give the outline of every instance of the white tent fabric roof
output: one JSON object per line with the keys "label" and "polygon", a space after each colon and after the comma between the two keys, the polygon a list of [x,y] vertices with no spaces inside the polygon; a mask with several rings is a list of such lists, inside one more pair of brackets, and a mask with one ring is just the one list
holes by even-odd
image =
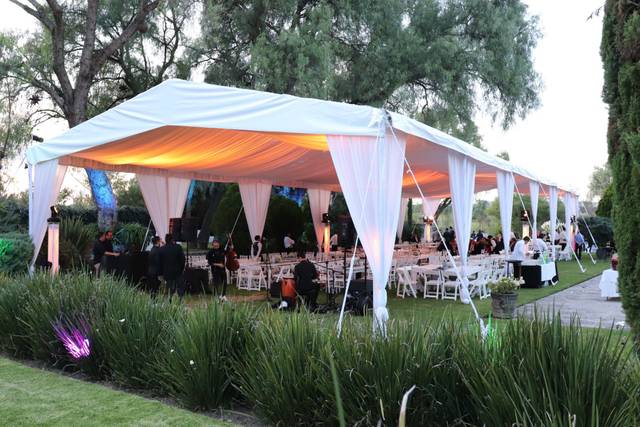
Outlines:
{"label": "white tent fabric roof", "polygon": [[[396,113],[386,114],[384,110],[370,107],[171,79],[43,143],[31,147],[27,153],[27,160],[31,165],[58,158],[60,164],[118,171],[164,175],[223,182],[232,182],[248,178],[267,181],[277,185],[341,190],[327,145],[326,135],[351,135],[378,136],[381,121],[390,118],[394,130],[406,134],[406,157],[419,181],[425,195],[437,197],[449,196],[448,165],[447,159],[450,149],[476,160],[476,192],[497,188],[495,172],[501,170],[512,172],[521,191],[528,191],[528,181],[535,180],[545,187],[557,185],[429,126]],[[412,179],[406,174],[403,184],[403,195],[416,197],[418,193]],[[560,195],[572,189],[559,187]]]}

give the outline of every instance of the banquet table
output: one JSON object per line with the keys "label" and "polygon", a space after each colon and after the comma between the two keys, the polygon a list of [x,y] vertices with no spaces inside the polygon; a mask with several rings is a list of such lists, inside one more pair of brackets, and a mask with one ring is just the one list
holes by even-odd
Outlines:
{"label": "banquet table", "polygon": [[559,279],[557,271],[557,266],[555,262],[542,263],[535,260],[527,260],[522,262],[521,267],[522,277],[524,280],[523,288],[539,288],[550,284],[554,285]]}
{"label": "banquet table", "polygon": [[603,271],[599,285],[601,292],[601,296],[605,298],[619,298],[620,296],[618,290],[618,271],[609,269]]}

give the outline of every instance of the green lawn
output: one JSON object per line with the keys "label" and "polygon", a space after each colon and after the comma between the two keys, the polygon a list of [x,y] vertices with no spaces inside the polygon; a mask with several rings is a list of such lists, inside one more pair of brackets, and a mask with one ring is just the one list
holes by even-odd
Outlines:
{"label": "green lawn", "polygon": [[[457,320],[468,320],[472,318],[472,309],[468,306],[462,304],[458,301],[448,301],[418,298],[399,298],[394,295],[387,300],[391,317],[421,320],[432,320],[442,317],[451,317]],[[610,266],[609,262],[601,261],[594,265],[587,257],[583,257],[583,262],[586,272],[582,273],[575,261],[569,262],[558,262],[560,281],[554,286],[535,289],[519,289],[518,294],[518,305],[523,305],[568,288],[591,278],[599,274]],[[476,298],[474,301],[481,315],[488,316],[491,311],[491,299],[480,300]]]}
{"label": "green lawn", "polygon": [[28,367],[4,358],[0,358],[0,425],[13,426],[31,426],[35,425],[58,426],[204,426],[230,426],[230,424],[219,422],[208,417],[166,405],[160,402],[118,391],[99,385],[78,380],[47,371]]}
{"label": "green lawn", "polygon": [[[443,317],[450,318],[461,321],[474,321],[471,307],[463,304],[458,301],[417,298],[408,297],[403,299],[396,296],[394,291],[389,291],[388,308],[392,319],[404,319],[422,322],[439,319]],[[536,289],[519,289],[518,304],[523,305],[568,288],[591,278],[599,274],[611,264],[607,261],[600,261],[594,265],[586,255],[582,262],[587,272],[582,273],[575,261],[567,262],[558,262],[560,280],[557,285]],[[476,298],[474,302],[482,316],[488,316],[491,311],[491,299],[480,300]],[[192,306],[204,304],[211,300],[211,296],[196,295],[187,297],[187,303]],[[233,286],[229,286],[228,294],[232,296],[245,296],[252,295],[256,297],[266,295],[264,291],[260,293],[238,290]],[[258,300],[248,303],[254,305],[262,307],[268,306],[263,297]],[[322,319],[332,319],[331,315],[322,315]],[[320,303],[325,302],[322,294],[319,298]]]}

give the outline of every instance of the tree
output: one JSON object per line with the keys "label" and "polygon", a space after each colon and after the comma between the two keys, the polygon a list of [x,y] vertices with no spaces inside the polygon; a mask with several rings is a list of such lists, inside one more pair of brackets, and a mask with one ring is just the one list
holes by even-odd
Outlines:
{"label": "tree", "polygon": [[[132,96],[162,81],[168,73],[189,67],[179,67],[177,54],[193,0],[177,0],[165,2],[158,0],[117,1],[100,4],[98,0],[79,2],[51,0],[8,0],[37,20],[40,26],[35,32],[28,34],[3,34],[0,38],[0,79],[11,79],[31,91],[31,98],[43,118],[63,118],[70,128]],[[87,169],[94,200],[98,207],[103,224],[110,226],[115,218],[117,206],[109,180],[103,171]],[[43,94],[47,97],[48,102],[40,102]]]}
{"label": "tree", "polygon": [[539,35],[536,18],[527,16],[525,5],[519,1],[503,1],[467,0],[452,2],[433,0],[288,0],[266,3],[262,0],[206,0],[201,26],[202,36],[193,53],[205,65],[207,82],[376,106],[407,113],[472,142],[480,143],[472,118],[482,100],[485,108],[506,127],[538,105],[539,78],[533,68],[531,53]]}
{"label": "tree", "polygon": [[593,171],[590,177],[588,198],[592,200],[601,198],[609,187],[612,181],[611,170],[607,162],[602,166],[596,166]]}
{"label": "tree", "polygon": [[496,156],[504,160],[508,161],[510,160],[510,156],[508,151],[504,150],[496,154]]}
{"label": "tree", "polygon": [[640,103],[636,102],[640,94],[640,5],[636,2],[620,0],[608,0],[605,5],[601,50],[604,72],[604,84],[603,97],[609,107],[608,144],[609,157],[608,162],[611,168],[613,188],[613,220],[616,245],[619,252],[619,277],[618,282],[626,317],[635,336],[636,343],[640,343],[640,247],[637,243],[637,233],[640,228],[640,160]]}
{"label": "tree", "polygon": [[611,183],[604,192],[598,203],[596,211],[596,215],[600,217],[604,217],[611,218],[613,211],[613,199],[614,191],[613,186]]}

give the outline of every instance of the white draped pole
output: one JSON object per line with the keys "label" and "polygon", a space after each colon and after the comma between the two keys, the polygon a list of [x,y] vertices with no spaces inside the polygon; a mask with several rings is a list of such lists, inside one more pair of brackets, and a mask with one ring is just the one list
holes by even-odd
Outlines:
{"label": "white draped pole", "polygon": [[539,183],[535,181],[529,181],[530,198],[531,202],[532,227],[531,236],[532,240],[538,237],[537,230],[537,214],[538,210],[539,188]]}
{"label": "white draped pole", "polygon": [[155,229],[157,235],[163,239],[169,231],[169,219],[182,217],[186,201],[191,180],[182,178],[169,177],[157,175],[137,174],[136,177],[140,186],[141,192]]}
{"label": "white draped pole", "polygon": [[322,223],[322,214],[328,212],[331,196],[331,191],[322,189],[307,189],[307,190],[314,229],[317,240],[318,249],[321,250],[323,246],[323,238],[325,241],[325,247],[327,247],[328,243],[324,232],[326,227],[324,223]]}
{"label": "white draped pole", "polygon": [[576,197],[572,194],[568,192],[565,192],[563,200],[565,207],[565,231],[567,246],[571,251],[578,264],[580,269],[583,273],[586,271],[582,265],[575,252],[574,247],[574,237],[571,228],[571,217],[575,215],[575,203]]}
{"label": "white draped pole", "polygon": [[448,158],[448,162],[449,180],[455,233],[461,265],[461,273],[460,277],[461,283],[461,301],[466,304],[470,304],[471,300],[468,288],[467,267],[467,259],[472,219],[472,212],[474,196],[476,165],[471,159],[458,153],[450,152]]}
{"label": "white draped pole", "polygon": [[[440,198],[430,197],[426,197],[422,199],[422,209],[424,218],[434,218],[440,203]],[[422,240],[424,242],[431,241],[431,226],[428,222],[424,222],[424,230]]]}
{"label": "white draped pole", "polygon": [[47,219],[50,215],[50,207],[54,205],[59,193],[68,167],[59,165],[57,159],[31,165],[28,169],[30,185],[29,192],[29,234],[34,245],[34,253],[29,268],[33,268],[38,254],[42,245],[47,228]]}
{"label": "white draped pole", "polygon": [[514,182],[514,178],[512,173],[499,170],[496,173],[496,177],[499,200],[501,227],[505,258],[508,258],[509,252],[509,245],[511,233],[511,229],[513,206]]}
{"label": "white draped pole", "polygon": [[555,261],[556,257],[556,248],[555,244],[557,228],[557,214],[558,192],[558,188],[552,185],[549,189],[549,199],[550,221],[551,235],[552,253],[552,257]]}
{"label": "white draped pole", "polygon": [[340,184],[355,227],[371,266],[373,278],[373,288],[374,332],[385,333],[388,316],[386,287],[392,260],[399,215],[406,140],[401,134],[396,137],[384,126],[379,137],[355,136],[327,136],[329,149]]}
{"label": "white draped pole", "polygon": [[405,197],[402,197],[401,200],[399,217],[398,218],[397,237],[400,242],[402,242],[402,234],[406,218],[407,209],[409,198]]}
{"label": "white draped pole", "polygon": [[262,236],[266,219],[271,191],[271,183],[249,180],[244,180],[239,182],[239,188],[241,197],[248,226],[252,241],[255,236]]}

